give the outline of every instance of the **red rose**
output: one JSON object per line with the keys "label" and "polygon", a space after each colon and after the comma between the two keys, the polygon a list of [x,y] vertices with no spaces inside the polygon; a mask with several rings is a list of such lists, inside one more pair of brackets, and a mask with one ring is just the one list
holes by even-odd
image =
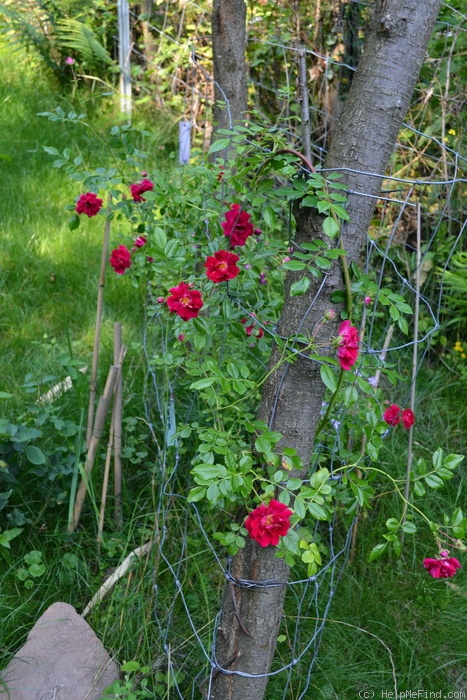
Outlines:
{"label": "red rose", "polygon": [[402,412],[402,422],[405,428],[409,429],[414,425],[415,421],[415,417],[413,411],[410,409],[404,409]]}
{"label": "red rose", "polygon": [[460,563],[455,557],[444,557],[440,559],[425,558],[423,562],[424,567],[433,578],[449,578],[454,576],[459,568],[462,568]]}
{"label": "red rose", "polygon": [[224,231],[224,235],[230,237],[230,244],[232,247],[245,245],[247,238],[254,233],[254,228],[250,221],[250,215],[241,209],[240,205],[236,203],[231,205],[230,210],[225,213],[225,217],[226,221],[221,223],[221,225]]}
{"label": "red rose", "polygon": [[103,200],[93,193],[89,192],[80,196],[76,203],[75,210],[78,214],[85,214],[89,217],[95,216],[101,209],[103,204]]}
{"label": "red rose", "polygon": [[200,309],[204,306],[200,291],[190,289],[190,285],[186,283],[182,282],[177,286],[170,289],[171,296],[167,298],[166,302],[171,312],[177,313],[183,320],[187,321],[198,316]]}
{"label": "red rose", "polygon": [[383,415],[383,419],[388,425],[395,426],[399,424],[401,417],[401,412],[399,406],[395,404],[391,404],[389,408],[385,411]]}
{"label": "red rose", "polygon": [[269,545],[277,546],[280,536],[286,535],[290,527],[290,517],[293,512],[280,502],[272,499],[267,506],[263,504],[259,506],[249,514],[245,522],[245,526],[251,538],[257,541],[261,547],[265,547]]}
{"label": "red rose", "polygon": [[215,253],[214,256],[209,256],[205,261],[206,274],[209,279],[215,283],[223,282],[234,278],[241,272],[235,263],[239,260],[239,256],[228,251],[220,250]]}
{"label": "red rose", "polygon": [[[257,327],[253,322],[250,326],[245,326],[245,331],[247,335],[248,336],[252,336],[256,337],[260,339],[264,336],[264,331],[261,327]],[[243,318],[240,322],[245,325],[249,320],[248,318]]]}
{"label": "red rose", "polygon": [[146,244],[147,240],[144,236],[140,236],[136,238],[134,242],[134,247],[136,248],[140,248],[144,246]]}
{"label": "red rose", "polygon": [[123,274],[131,265],[131,254],[129,250],[124,245],[120,245],[115,249],[111,252],[110,263],[114,270],[118,274]]}
{"label": "red rose", "polygon": [[153,190],[154,186],[153,182],[149,180],[145,179],[140,182],[141,183],[131,184],[130,188],[132,196],[135,202],[140,202],[147,201],[141,195],[146,192]]}
{"label": "red rose", "polygon": [[355,363],[357,359],[359,350],[359,336],[358,329],[350,324],[350,320],[346,320],[339,326],[339,341],[338,358],[340,365],[343,370],[349,370]]}

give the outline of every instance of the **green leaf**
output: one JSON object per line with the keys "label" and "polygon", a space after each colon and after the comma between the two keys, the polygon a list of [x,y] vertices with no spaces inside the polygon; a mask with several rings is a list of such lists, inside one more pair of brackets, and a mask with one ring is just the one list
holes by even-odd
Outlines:
{"label": "green leaf", "polygon": [[326,513],[322,507],[317,504],[313,502],[309,502],[311,503],[308,503],[308,510],[313,517],[318,520],[322,520],[324,521],[328,519],[328,517]]}
{"label": "green leaf", "polygon": [[388,545],[388,542],[384,542],[386,543],[376,545],[371,551],[369,556],[369,560],[370,562],[375,560],[381,557],[385,551]]}
{"label": "green leaf", "polygon": [[230,144],[230,139],[226,138],[224,139],[219,139],[214,142],[211,146],[208,153],[210,154],[213,153],[226,149]]}
{"label": "green leaf", "polygon": [[455,469],[464,459],[464,455],[454,454],[449,454],[444,461],[444,465],[443,466],[451,470]]}
{"label": "green leaf", "polygon": [[0,545],[8,549],[12,548],[10,547],[10,541],[17,537],[24,530],[21,528],[15,528],[8,530],[6,530],[0,533]]}
{"label": "green leaf", "polygon": [[217,377],[206,377],[196,381],[190,385],[191,390],[192,389],[199,390],[204,389],[210,387],[213,383],[217,381]]}
{"label": "green leaf", "polygon": [[43,453],[40,449],[32,445],[28,445],[25,450],[25,454],[27,458],[32,464],[37,465],[43,465],[46,461],[45,455]]}
{"label": "green leaf", "polygon": [[304,277],[299,280],[295,282],[291,285],[290,292],[291,296],[298,296],[304,294],[308,289],[310,285],[310,280],[308,277]]}
{"label": "green leaf", "polygon": [[270,452],[271,450],[271,443],[266,439],[262,436],[259,436],[255,441],[255,448],[257,452],[262,453]]}
{"label": "green leaf", "polygon": [[413,534],[417,531],[417,527],[416,526],[413,522],[407,521],[401,525],[402,529],[405,533],[409,534]]}
{"label": "green leaf", "polygon": [[80,223],[80,219],[79,215],[75,212],[68,221],[68,226],[71,231],[75,230],[79,227]]}
{"label": "green leaf", "polygon": [[337,380],[333,371],[332,368],[325,364],[320,366],[320,375],[323,382],[328,389],[333,393],[335,393],[337,386]]}
{"label": "green leaf", "polygon": [[14,395],[10,393],[2,391],[0,391],[0,399],[8,399],[13,398]]}
{"label": "green leaf", "polygon": [[267,207],[263,210],[262,215],[267,225],[270,229],[273,229],[275,225],[276,219],[274,210],[270,207]]}
{"label": "green leaf", "polygon": [[301,519],[305,518],[306,514],[306,509],[304,501],[301,498],[297,497],[294,502],[293,505],[294,511],[297,516]]}
{"label": "green leaf", "polygon": [[158,248],[165,251],[168,256],[168,252],[165,249],[167,242],[167,238],[165,233],[163,229],[157,226],[153,231],[150,238],[150,242],[155,244]]}
{"label": "green leaf", "polygon": [[324,200],[319,200],[317,204],[317,209],[319,213],[324,213],[324,212],[329,210],[331,205],[330,201]]}
{"label": "green leaf", "polygon": [[191,502],[197,502],[201,500],[205,497],[206,493],[206,487],[202,486],[198,486],[192,489],[191,489],[188,495],[187,501],[190,503]]}
{"label": "green leaf", "polygon": [[386,526],[389,530],[394,531],[398,529],[400,525],[399,521],[395,518],[389,518],[386,522]]}
{"label": "green leaf", "polygon": [[203,464],[195,467],[191,472],[195,477],[203,480],[204,481],[209,481],[213,479],[220,478],[224,478],[227,474],[226,468],[222,465],[217,465]]}
{"label": "green leaf", "polygon": [[332,217],[329,216],[324,219],[323,224],[323,231],[328,237],[333,238],[339,234],[340,228],[339,223]]}
{"label": "green leaf", "polygon": [[433,454],[432,458],[432,462],[435,469],[436,470],[443,465],[443,450],[439,447]]}
{"label": "green leaf", "polygon": [[330,210],[340,218],[346,221],[350,221],[350,217],[346,210],[342,207],[340,205],[332,203],[330,207]]}
{"label": "green leaf", "polygon": [[307,265],[303,262],[298,260],[292,260],[285,262],[282,266],[284,269],[296,271],[300,271],[306,269]]}
{"label": "green leaf", "polygon": [[426,483],[430,488],[434,489],[441,488],[444,484],[443,480],[438,476],[434,474],[432,474],[424,477],[424,479]]}
{"label": "green leaf", "polygon": [[207,500],[211,503],[216,503],[219,499],[220,493],[218,485],[215,483],[209,486],[206,493]]}

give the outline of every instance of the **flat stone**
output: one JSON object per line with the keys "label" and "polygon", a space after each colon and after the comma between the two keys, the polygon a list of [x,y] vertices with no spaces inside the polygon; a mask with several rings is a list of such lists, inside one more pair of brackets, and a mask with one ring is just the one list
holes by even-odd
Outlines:
{"label": "flat stone", "polygon": [[75,610],[71,605],[61,602],[57,602],[50,606],[43,614],[31,630],[25,644],[17,653],[0,676],[0,699],[5,700],[101,700],[104,689],[119,677],[117,665],[111,658],[94,632],[85,620]]}

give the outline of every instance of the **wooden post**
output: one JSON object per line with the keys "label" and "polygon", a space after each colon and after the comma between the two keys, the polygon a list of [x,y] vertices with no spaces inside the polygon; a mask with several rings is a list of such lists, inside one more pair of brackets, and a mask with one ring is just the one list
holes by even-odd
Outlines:
{"label": "wooden post", "polygon": [[[105,275],[106,271],[110,232],[110,222],[107,218],[105,225],[104,238],[102,250],[101,264],[98,291],[95,332],[91,375],[90,384],[90,393],[88,410],[86,440],[86,447],[89,448],[93,430],[94,420],[94,409],[97,387],[97,377],[99,354],[100,335],[101,329],[104,298]],[[109,214],[110,212],[110,196],[109,198]]]}

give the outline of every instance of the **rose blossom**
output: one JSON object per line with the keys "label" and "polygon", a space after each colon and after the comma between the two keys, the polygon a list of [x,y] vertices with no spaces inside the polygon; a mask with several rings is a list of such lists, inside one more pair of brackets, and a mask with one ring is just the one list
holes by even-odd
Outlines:
{"label": "rose blossom", "polygon": [[73,65],[75,64],[75,60],[70,56],[69,56],[65,59],[65,63],[69,65]]}
{"label": "rose blossom", "polygon": [[414,425],[415,421],[415,417],[413,411],[410,409],[404,409],[402,412],[402,420],[403,426],[407,429],[409,429]]}
{"label": "rose blossom", "polygon": [[142,202],[147,201],[141,195],[146,192],[153,190],[154,186],[153,182],[147,179],[143,179],[140,183],[132,184],[130,188],[132,196],[135,202]]}
{"label": "rose blossom", "polygon": [[214,256],[209,256],[206,260],[204,265],[206,269],[206,275],[212,282],[217,283],[223,282],[234,278],[241,272],[235,263],[239,260],[239,256],[233,253],[223,250],[215,252]]}
{"label": "rose blossom", "polygon": [[179,315],[183,320],[187,321],[198,316],[200,309],[204,306],[200,291],[190,289],[190,285],[186,283],[182,282],[179,285],[169,290],[171,294],[166,301],[170,311]]}
{"label": "rose blossom", "polygon": [[459,568],[462,568],[460,562],[454,557],[443,557],[441,559],[429,558],[425,558],[423,561],[423,566],[433,578],[450,578],[454,576]]}
{"label": "rose blossom", "polygon": [[292,511],[279,501],[272,499],[268,505],[262,504],[252,511],[248,516],[245,522],[245,526],[251,538],[258,542],[261,547],[266,547],[270,545],[278,546],[280,536],[286,535],[290,527],[290,518]]}
{"label": "rose blossom", "polygon": [[401,418],[400,413],[400,407],[396,404],[391,404],[389,408],[385,411],[383,415],[383,419],[388,425],[395,426],[399,424]]}
{"label": "rose blossom", "polygon": [[147,240],[144,236],[140,236],[136,238],[134,242],[134,247],[136,248],[140,248],[144,246],[146,244]]}
{"label": "rose blossom", "polygon": [[120,246],[112,251],[110,258],[110,263],[114,270],[118,274],[123,274],[131,265],[131,254],[129,250],[124,245],[120,245]]}
{"label": "rose blossom", "polygon": [[349,370],[355,363],[357,359],[359,350],[359,336],[358,329],[350,324],[350,320],[346,320],[339,326],[339,348],[337,354],[340,365],[343,370]]}
{"label": "rose blossom", "polygon": [[372,299],[370,296],[365,296],[364,300],[364,304],[367,305],[369,305],[371,303]]}
{"label": "rose blossom", "polygon": [[103,200],[93,193],[89,192],[80,196],[76,203],[75,210],[78,214],[85,214],[89,217],[95,216],[101,209],[103,204]]}
{"label": "rose blossom", "polygon": [[231,205],[230,210],[225,213],[225,222],[221,223],[224,233],[224,235],[230,237],[230,244],[232,247],[245,245],[247,238],[254,233],[254,228],[250,221],[250,215],[241,209],[240,205],[237,202]]}
{"label": "rose blossom", "polygon": [[[261,327],[257,327],[253,322],[250,326],[245,326],[245,331],[248,337],[249,336],[253,336],[258,338],[259,339],[263,337],[264,335],[264,331]],[[249,321],[248,317],[240,320],[240,322],[244,325]]]}

